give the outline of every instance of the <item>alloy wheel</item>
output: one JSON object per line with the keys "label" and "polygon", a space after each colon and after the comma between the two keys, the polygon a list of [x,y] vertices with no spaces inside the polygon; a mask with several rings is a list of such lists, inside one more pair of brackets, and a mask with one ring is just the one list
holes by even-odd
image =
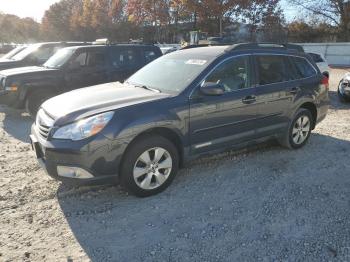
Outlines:
{"label": "alloy wheel", "polygon": [[293,142],[298,145],[302,144],[308,137],[309,134],[311,130],[311,122],[308,116],[304,115],[301,115],[295,122],[294,127],[293,125],[292,136]]}
{"label": "alloy wheel", "polygon": [[173,164],[173,160],[169,152],[163,148],[159,147],[155,147],[147,150],[138,157],[134,166],[133,172],[133,176],[136,183],[139,187],[145,190],[152,190],[157,188],[164,184],[168,178],[171,173]]}

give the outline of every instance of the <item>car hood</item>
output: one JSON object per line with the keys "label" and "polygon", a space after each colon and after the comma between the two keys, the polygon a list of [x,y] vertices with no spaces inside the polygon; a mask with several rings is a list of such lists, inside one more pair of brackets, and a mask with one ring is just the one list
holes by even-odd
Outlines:
{"label": "car hood", "polygon": [[117,82],[113,83],[109,83],[75,90],[52,98],[48,100],[42,105],[42,109],[51,117],[55,120],[55,125],[60,126],[67,123],[86,117],[96,114],[136,104],[165,98],[171,96],[168,94],[160,93]]}
{"label": "car hood", "polygon": [[22,61],[14,60],[5,59],[1,59],[0,62],[0,70],[4,70],[9,68],[13,68],[21,65]]}
{"label": "car hood", "polygon": [[22,67],[4,70],[3,71],[2,70],[0,74],[7,77],[14,76],[32,74],[40,74],[44,72],[52,71],[56,71],[59,69],[53,69],[37,66],[31,66],[27,67]]}

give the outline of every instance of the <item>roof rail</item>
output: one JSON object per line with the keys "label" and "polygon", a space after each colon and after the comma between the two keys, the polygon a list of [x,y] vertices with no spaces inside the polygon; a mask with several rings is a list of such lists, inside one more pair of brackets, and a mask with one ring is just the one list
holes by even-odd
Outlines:
{"label": "roof rail", "polygon": [[292,50],[300,52],[304,52],[304,50],[302,46],[296,44],[284,43],[275,43],[265,42],[267,43],[261,42],[263,43],[242,43],[233,45],[227,48],[225,51],[228,52],[243,50],[258,49],[275,49],[277,48],[285,50]]}

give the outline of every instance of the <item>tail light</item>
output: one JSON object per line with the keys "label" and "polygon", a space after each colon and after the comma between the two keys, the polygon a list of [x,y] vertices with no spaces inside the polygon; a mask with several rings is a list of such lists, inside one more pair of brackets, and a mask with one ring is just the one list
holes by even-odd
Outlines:
{"label": "tail light", "polygon": [[328,90],[329,88],[329,78],[327,76],[323,76],[323,77],[320,84],[323,86]]}

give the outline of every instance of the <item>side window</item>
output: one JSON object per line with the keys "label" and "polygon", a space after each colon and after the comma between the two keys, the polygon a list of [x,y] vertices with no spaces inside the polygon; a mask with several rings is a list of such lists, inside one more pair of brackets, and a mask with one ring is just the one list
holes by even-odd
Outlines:
{"label": "side window", "polygon": [[297,72],[300,78],[305,78],[310,77],[316,74],[316,72],[314,68],[312,66],[305,58],[299,57],[293,57],[293,60],[296,66]]}
{"label": "side window", "polygon": [[104,66],[106,61],[105,54],[102,52],[92,52],[88,54],[87,65],[87,66],[92,67],[99,67]]}
{"label": "side window", "polygon": [[145,61],[148,63],[154,60],[158,57],[156,53],[154,52],[156,51],[149,50],[145,50],[143,51],[144,53]]}
{"label": "side window", "polygon": [[73,64],[77,64],[81,66],[81,67],[86,66],[87,60],[87,53],[85,52],[81,53],[70,63]]}
{"label": "side window", "polygon": [[257,56],[257,63],[259,75],[259,84],[264,85],[283,82],[295,79],[295,76],[293,76],[293,71],[290,70],[287,58],[285,56],[275,55],[265,55],[263,56]]}
{"label": "side window", "polygon": [[325,62],[321,56],[321,55],[313,53],[308,53],[314,61],[316,63],[320,63]]}
{"label": "side window", "polygon": [[116,68],[127,67],[131,67],[136,65],[137,63],[137,57],[135,52],[133,51],[135,50],[128,49],[130,50],[124,49],[120,50],[116,49],[113,49],[111,53],[111,58],[112,66]]}
{"label": "side window", "polygon": [[222,64],[215,69],[207,78],[205,82],[221,83],[225,88],[225,92],[230,92],[241,89],[248,88],[250,83],[249,68],[249,56],[240,57],[234,58]]}

